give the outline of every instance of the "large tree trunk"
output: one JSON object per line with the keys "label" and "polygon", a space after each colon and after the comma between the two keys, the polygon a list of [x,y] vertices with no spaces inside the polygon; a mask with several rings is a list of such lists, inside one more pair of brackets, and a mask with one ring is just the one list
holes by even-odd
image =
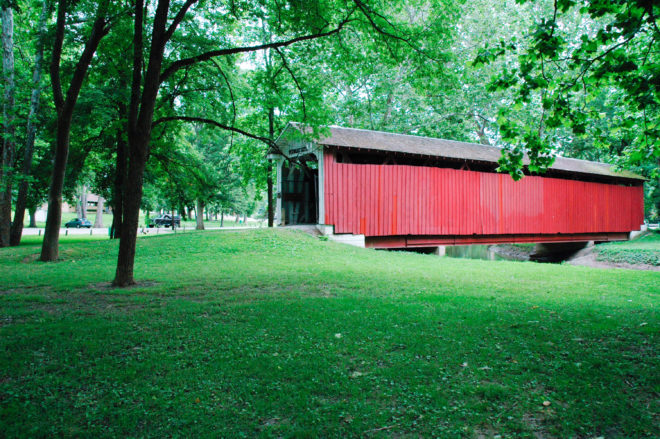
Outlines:
{"label": "large tree trunk", "polygon": [[98,199],[96,213],[94,225],[94,228],[102,228],[104,227],[103,222],[103,216],[102,218],[104,207],[104,201],[103,197],[99,196]]}
{"label": "large tree trunk", "polygon": [[113,285],[123,287],[135,284],[134,277],[134,261],[136,249],[137,232],[139,225],[139,211],[143,189],[143,178],[147,157],[147,139],[129,139],[129,157],[128,174],[126,184],[132,189],[124,194],[124,213],[116,272]]}
{"label": "large tree trunk", "polygon": [[10,246],[12,186],[15,145],[15,110],[14,105],[15,95],[14,68],[13,39],[13,11],[7,1],[3,3],[3,8],[1,14],[2,23],[3,79],[4,84],[3,117],[4,124],[2,148],[0,160],[0,247]]}
{"label": "large tree trunk", "polygon": [[124,224],[120,241],[116,272],[113,285],[122,287],[134,284],[134,263],[139,215],[139,210],[143,189],[143,176],[148,156],[154,109],[160,86],[160,73],[166,44],[169,37],[166,30],[169,8],[169,0],[159,0],[155,11],[148,66],[143,78],[142,72],[143,40],[143,22],[144,4],[143,0],[136,0],[134,4],[135,14],[133,44],[133,75],[128,124],[129,156],[127,186],[124,207]]}
{"label": "large tree trunk", "polygon": [[196,203],[195,213],[196,215],[196,229],[199,230],[204,230],[203,213],[204,208],[204,204],[202,200],[197,198]]}
{"label": "large tree trunk", "polygon": [[94,23],[91,32],[72,75],[65,98],[61,88],[60,63],[66,24],[66,0],[60,0],[58,6],[56,30],[50,69],[51,82],[57,114],[56,146],[51,185],[49,189],[47,220],[40,260],[45,262],[57,260],[59,253],[59,235],[61,223],[62,203],[62,193],[69,151],[70,131],[73,112],[88,69],[94,54],[101,40],[107,33],[105,26],[105,16],[108,0],[99,2]]}
{"label": "large tree trunk", "polygon": [[27,206],[27,201],[29,185],[28,178],[31,172],[32,161],[36,134],[36,128],[34,120],[39,110],[41,88],[40,86],[42,71],[42,66],[44,47],[44,38],[48,13],[48,1],[44,0],[42,6],[42,11],[39,20],[39,30],[34,65],[33,77],[32,81],[33,85],[30,102],[30,108],[27,121],[27,134],[25,146],[23,154],[22,179],[19,186],[13,222],[11,228],[10,245],[15,246],[19,245],[21,240],[24,222],[25,210]]}
{"label": "large tree trunk", "polygon": [[48,197],[48,208],[45,228],[40,260],[45,262],[57,260],[59,255],[59,236],[61,224],[62,204],[62,193],[68,157],[70,134],[71,119],[72,113],[58,117],[56,140],[56,151]]}

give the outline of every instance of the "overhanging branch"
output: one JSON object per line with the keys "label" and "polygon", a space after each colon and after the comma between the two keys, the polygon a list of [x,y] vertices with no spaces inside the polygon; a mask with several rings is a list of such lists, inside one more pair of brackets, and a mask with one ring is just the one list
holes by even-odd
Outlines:
{"label": "overhanging branch", "polygon": [[185,58],[174,62],[161,73],[160,78],[161,83],[168,79],[175,72],[187,66],[208,60],[215,57],[243,53],[253,52],[268,49],[275,49],[288,46],[299,42],[317,39],[327,37],[339,33],[347,23],[352,21],[351,17],[355,9],[354,9],[333,29],[328,31],[305,35],[286,40],[251,46],[236,47],[209,51],[189,58]]}
{"label": "overhanging branch", "polygon": [[299,165],[307,173],[311,173],[311,171],[307,165],[302,161],[291,158],[282,151],[274,140],[248,132],[236,127],[226,125],[212,119],[186,116],[168,116],[157,119],[152,124],[152,128],[162,123],[174,121],[196,122],[210,125],[232,132],[242,135],[251,139],[259,141],[268,145],[271,151],[279,155],[281,155],[288,161]]}

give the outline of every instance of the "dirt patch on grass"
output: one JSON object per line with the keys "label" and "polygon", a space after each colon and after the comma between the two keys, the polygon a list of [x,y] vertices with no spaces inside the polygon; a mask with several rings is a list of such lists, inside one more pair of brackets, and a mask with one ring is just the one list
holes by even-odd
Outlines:
{"label": "dirt patch on grass", "polygon": [[151,280],[146,280],[144,281],[139,281],[132,285],[125,287],[119,287],[115,286],[110,282],[104,282],[94,283],[87,286],[87,288],[97,291],[120,290],[124,290],[129,291],[138,288],[146,288],[160,285],[160,282],[155,281]]}
{"label": "dirt patch on grass", "polygon": [[32,263],[37,261],[40,255],[39,253],[35,253],[27,256],[22,259],[21,262],[26,264],[28,263]]}
{"label": "dirt patch on grass", "polygon": [[523,423],[531,430],[532,434],[535,439],[546,439],[554,437],[548,433],[544,425],[545,421],[545,416],[541,413],[534,415],[529,414],[525,413],[522,418]]}

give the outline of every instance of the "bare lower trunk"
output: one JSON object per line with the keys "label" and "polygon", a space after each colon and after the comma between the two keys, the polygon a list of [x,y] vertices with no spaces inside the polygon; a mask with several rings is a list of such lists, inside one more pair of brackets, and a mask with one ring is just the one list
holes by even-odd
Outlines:
{"label": "bare lower trunk", "polygon": [[79,218],[83,218],[82,198],[80,195],[76,203],[76,217]]}
{"label": "bare lower trunk", "polygon": [[[267,173],[267,205],[268,227],[273,227],[274,223],[273,189],[273,183],[272,172],[273,174],[272,160],[268,158]],[[268,112],[269,126],[269,138],[272,142],[275,140],[274,135],[274,109],[270,107]]]}
{"label": "bare lower trunk", "polygon": [[13,34],[13,11],[9,5],[3,4],[1,15],[2,20],[3,82],[4,91],[3,102],[3,140],[0,158],[0,247],[10,246],[12,186],[15,144],[14,107],[14,94],[15,90],[14,75]]}
{"label": "bare lower trunk", "polygon": [[221,211],[220,223],[220,227],[223,227],[224,225],[224,211]]}
{"label": "bare lower trunk", "polygon": [[[111,239],[120,239],[123,227],[123,223],[125,190],[125,183],[127,179],[127,161],[128,147],[122,133],[118,130],[117,135],[116,168],[116,173],[113,194],[113,220],[111,234]],[[127,110],[124,105],[120,110],[120,115],[125,115]]]}
{"label": "bare lower trunk", "polygon": [[57,140],[55,157],[48,198],[48,209],[40,259],[45,262],[57,260],[59,255],[59,236],[61,224],[62,204],[62,193],[67,161],[68,160],[70,127],[71,119],[69,114],[68,120],[61,120],[58,116]]}
{"label": "bare lower trunk", "polygon": [[87,218],[88,200],[87,187],[83,184],[82,191],[80,200],[81,208],[81,213],[80,217],[85,219]]}
{"label": "bare lower trunk", "polygon": [[29,186],[28,178],[31,172],[32,162],[36,132],[36,127],[34,121],[36,115],[39,111],[39,101],[41,89],[40,84],[42,72],[43,49],[44,43],[45,26],[48,13],[48,1],[44,0],[42,6],[42,11],[39,20],[39,33],[35,57],[32,83],[33,87],[31,94],[30,104],[30,108],[27,121],[27,134],[23,157],[22,174],[23,178],[20,183],[17,197],[14,218],[11,229],[10,246],[18,246],[22,236]]}
{"label": "bare lower trunk", "polygon": [[274,223],[274,213],[273,190],[273,181],[272,174],[273,170],[272,165],[272,160],[268,159],[267,176],[267,203],[268,227],[273,227]]}
{"label": "bare lower trunk", "polygon": [[204,230],[203,213],[204,208],[204,204],[200,199],[196,199],[196,212],[195,210],[196,217],[196,229],[199,230]]}
{"label": "bare lower trunk", "polygon": [[123,287],[135,284],[134,275],[134,261],[136,249],[136,242],[139,223],[139,211],[143,189],[143,176],[147,158],[147,139],[129,139],[129,164],[126,185],[132,189],[124,193],[124,213],[116,272],[113,285]]}
{"label": "bare lower trunk", "polygon": [[30,208],[29,210],[28,208],[29,218],[29,227],[31,228],[35,228],[37,227],[36,220],[36,215],[35,217],[36,212],[36,208]]}
{"label": "bare lower trunk", "polygon": [[99,195],[97,206],[95,220],[94,224],[94,228],[103,228],[103,217],[102,217],[104,206],[104,199],[100,196]]}

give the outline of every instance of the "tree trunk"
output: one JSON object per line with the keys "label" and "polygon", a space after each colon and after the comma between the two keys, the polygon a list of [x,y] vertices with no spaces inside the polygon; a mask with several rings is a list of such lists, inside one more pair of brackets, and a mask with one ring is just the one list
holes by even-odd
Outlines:
{"label": "tree trunk", "polygon": [[267,207],[268,223],[268,227],[274,227],[274,211],[273,188],[273,180],[272,175],[273,173],[272,160],[269,159],[267,169]]}
{"label": "tree trunk", "polygon": [[36,220],[36,215],[35,217],[36,212],[36,208],[30,208],[28,209],[29,217],[29,227],[31,228],[35,228],[37,227]]}
{"label": "tree trunk", "polygon": [[81,208],[81,214],[80,218],[82,218],[86,219],[87,217],[88,204],[87,187],[83,184],[82,188],[80,200]]}
{"label": "tree trunk", "polygon": [[13,42],[13,11],[7,2],[3,2],[3,8],[1,14],[2,23],[3,77],[4,96],[3,103],[3,140],[0,161],[0,247],[10,246],[12,186],[15,145],[15,129],[14,125],[15,115],[14,103],[15,99],[14,65]]}
{"label": "tree trunk", "polygon": [[[120,239],[122,235],[124,211],[124,202],[126,190],[125,185],[127,178],[127,153],[128,145],[121,130],[117,130],[117,134],[116,169],[116,173],[113,191],[113,222],[111,228],[111,239]],[[121,106],[119,110],[120,118],[125,116],[127,112],[126,106]]]}
{"label": "tree trunk", "polygon": [[143,189],[143,178],[147,157],[147,139],[133,139],[129,138],[129,156],[128,173],[126,183],[131,189],[124,194],[124,212],[116,273],[113,285],[123,287],[135,284],[134,277],[134,262],[136,247],[137,232],[139,225],[139,211]]}
{"label": "tree trunk", "polygon": [[62,202],[62,192],[66,169],[66,164],[68,159],[71,117],[72,114],[58,116],[57,128],[55,157],[48,198],[48,208],[45,228],[40,260],[45,262],[57,260],[59,255],[59,236],[61,224]]}
{"label": "tree trunk", "polygon": [[[273,188],[273,180],[272,175],[273,173],[272,160],[268,158],[267,173],[267,207],[268,223],[268,227],[274,227],[274,211]],[[268,116],[269,122],[269,141],[275,141],[274,124],[274,108],[269,108]]]}
{"label": "tree trunk", "polygon": [[204,207],[204,203],[200,200],[202,199],[197,199],[196,202],[196,211],[195,209],[196,217],[196,229],[199,230],[204,230],[203,213]]}
{"label": "tree trunk", "polygon": [[17,196],[14,218],[11,229],[10,245],[15,246],[19,245],[21,240],[24,222],[25,210],[27,206],[27,199],[29,187],[28,178],[31,172],[32,161],[36,134],[36,128],[34,120],[39,110],[41,88],[40,86],[42,71],[45,32],[48,13],[48,1],[44,0],[42,6],[42,11],[39,20],[39,28],[32,83],[33,83],[33,88],[31,93],[30,106],[27,122],[27,136],[23,155],[22,176]]}
{"label": "tree trunk", "polygon": [[78,197],[76,203],[76,217],[78,218],[82,218],[82,194],[78,194]]}
{"label": "tree trunk", "polygon": [[105,21],[105,16],[108,0],[99,2],[94,23],[89,37],[73,72],[65,98],[61,87],[60,64],[66,24],[66,0],[60,0],[58,4],[56,28],[50,69],[51,83],[53,91],[55,106],[57,110],[56,145],[52,176],[48,199],[48,211],[40,259],[45,262],[58,260],[59,252],[59,235],[61,223],[62,203],[62,192],[69,150],[70,131],[73,112],[89,66],[101,40],[108,32]]}
{"label": "tree trunk", "polygon": [[104,206],[104,199],[100,196],[99,195],[97,205],[95,221],[94,224],[94,228],[103,228],[103,217],[102,217]]}
{"label": "tree trunk", "polygon": [[129,156],[127,187],[125,202],[124,228],[120,242],[116,274],[112,285],[123,287],[134,284],[134,263],[139,215],[139,209],[142,197],[144,172],[148,156],[154,109],[160,86],[160,74],[165,48],[168,38],[166,29],[169,9],[169,0],[159,0],[156,6],[151,33],[151,45],[147,70],[142,75],[143,37],[143,25],[144,1],[136,0],[134,4],[133,69],[133,79],[131,87],[131,97],[128,122]]}
{"label": "tree trunk", "polygon": [[224,210],[221,210],[220,225],[221,229],[224,225]]}

